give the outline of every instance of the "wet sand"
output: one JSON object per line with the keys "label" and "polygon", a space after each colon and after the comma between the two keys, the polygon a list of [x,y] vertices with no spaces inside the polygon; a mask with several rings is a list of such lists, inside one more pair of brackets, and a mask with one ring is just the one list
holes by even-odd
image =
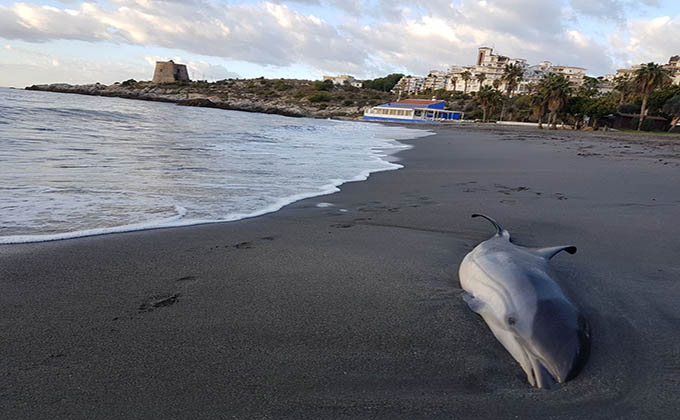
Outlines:
{"label": "wet sand", "polygon": [[[374,174],[365,182],[344,184],[340,193],[297,202],[276,213],[237,222],[103,236],[40,244],[0,246],[0,418],[235,418],[242,419],[315,418],[436,418],[673,419],[680,408],[680,162],[673,137],[661,137],[461,126],[436,128],[437,135],[411,141],[415,148],[400,153],[405,169]],[[496,217],[519,244],[530,246],[573,244],[580,249],[576,255],[561,254],[553,260],[562,287],[591,322],[594,338],[590,359],[579,377],[551,391],[530,388],[520,367],[494,338],[481,319],[462,302],[456,270],[464,255],[494,232],[487,222],[469,217],[475,211]],[[319,209],[320,201],[334,204]]]}

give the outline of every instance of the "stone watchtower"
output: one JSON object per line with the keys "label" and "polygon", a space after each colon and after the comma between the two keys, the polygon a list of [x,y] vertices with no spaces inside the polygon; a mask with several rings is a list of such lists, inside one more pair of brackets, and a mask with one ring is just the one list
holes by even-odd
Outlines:
{"label": "stone watchtower", "polygon": [[176,64],[171,60],[166,62],[156,62],[155,70],[152,82],[155,83],[170,83],[178,81],[190,81],[186,66],[183,64]]}

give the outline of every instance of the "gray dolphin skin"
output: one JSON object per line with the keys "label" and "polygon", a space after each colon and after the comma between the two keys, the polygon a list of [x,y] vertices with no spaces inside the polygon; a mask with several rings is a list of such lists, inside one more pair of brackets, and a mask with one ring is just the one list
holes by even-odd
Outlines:
{"label": "gray dolphin skin", "polygon": [[490,221],[496,228],[496,235],[481,243],[463,258],[459,271],[460,285],[465,291],[463,298],[470,308],[482,317],[496,338],[522,367],[530,384],[539,388],[550,388],[555,382],[562,383],[576,376],[587,359],[590,346],[590,329],[584,318],[567,298],[554,280],[549,260],[562,250],[572,254],[577,250],[572,246],[561,246],[545,248],[529,248],[516,245],[511,242],[509,232],[499,226],[497,222],[485,215],[475,214],[471,217],[482,217]]}

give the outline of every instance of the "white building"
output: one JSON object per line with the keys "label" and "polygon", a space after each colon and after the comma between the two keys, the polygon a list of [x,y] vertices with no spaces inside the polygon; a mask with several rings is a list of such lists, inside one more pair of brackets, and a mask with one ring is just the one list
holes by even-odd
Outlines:
{"label": "white building", "polygon": [[668,64],[664,65],[664,69],[665,68],[670,71],[673,80],[672,84],[680,85],[680,58],[679,54],[674,56],[670,57]]}
{"label": "white building", "polygon": [[[449,68],[448,74],[450,81],[447,85],[447,90],[465,92],[469,93],[478,91],[484,86],[497,86],[502,90],[506,89],[501,80],[506,65],[517,65],[524,69],[527,68],[526,60],[521,58],[512,58],[505,56],[493,54],[493,49],[488,47],[480,47],[478,51],[477,61],[475,65],[469,66],[458,66],[454,65]],[[467,91],[465,90],[466,86],[464,73],[469,72],[469,78],[467,82]],[[483,76],[480,80],[480,75],[485,75]]]}
{"label": "white building", "polygon": [[[507,90],[502,78],[506,65],[512,65],[519,66],[523,71],[523,79],[512,93],[528,93],[531,84],[537,82],[545,75],[551,73],[560,74],[569,80],[573,86],[578,87],[582,85],[586,74],[586,69],[580,67],[555,65],[548,61],[544,61],[532,66],[527,65],[527,60],[520,58],[513,58],[493,53],[493,49],[488,47],[479,47],[476,64],[467,66],[453,65],[445,72],[433,69],[426,77],[408,76],[403,77],[392,91],[404,94],[420,93],[429,89],[433,91],[440,89],[469,93],[477,92],[484,86],[494,86],[502,91]],[[675,62],[680,70],[680,56]]]}
{"label": "white building", "polygon": [[404,76],[398,82],[393,89],[393,92],[401,94],[413,94],[423,90],[423,86],[425,79],[424,77],[412,76]]}
{"label": "white building", "polygon": [[441,89],[445,89],[447,84],[447,73],[443,71],[435,70],[431,70],[427,77],[423,80],[422,90],[427,90],[429,89],[433,91]]}
{"label": "white building", "polygon": [[353,76],[349,75],[330,76],[324,75],[323,78],[324,81],[328,80],[332,81],[334,85],[345,85],[347,84],[351,86],[358,87],[362,87],[362,82],[355,79]]}

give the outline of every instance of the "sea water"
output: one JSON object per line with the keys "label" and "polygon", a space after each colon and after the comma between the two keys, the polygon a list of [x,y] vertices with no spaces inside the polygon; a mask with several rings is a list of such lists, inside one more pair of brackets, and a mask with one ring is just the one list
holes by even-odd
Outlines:
{"label": "sea water", "polygon": [[204,108],[182,107],[173,104],[55,93],[0,89],[0,243],[19,243],[72,238],[98,234],[236,220],[275,211],[296,200],[335,192],[343,182],[366,179],[370,173],[401,168],[389,154],[408,147],[395,141],[430,134],[423,130],[358,122],[297,118]]}

